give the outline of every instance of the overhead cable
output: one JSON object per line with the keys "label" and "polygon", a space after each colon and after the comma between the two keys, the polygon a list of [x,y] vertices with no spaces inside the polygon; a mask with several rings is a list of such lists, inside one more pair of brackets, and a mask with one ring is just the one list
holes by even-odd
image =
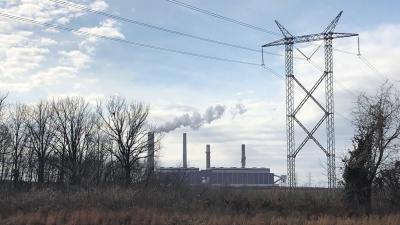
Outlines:
{"label": "overhead cable", "polygon": [[160,50],[187,55],[204,58],[234,63],[245,64],[249,65],[260,66],[260,64],[256,63],[242,61],[236,60],[217,57],[205,55],[184,51],[178,50],[162,47],[136,42],[131,41],[119,38],[115,38],[101,35],[76,29],[66,27],[48,23],[41,22],[22,17],[5,14],[0,12],[0,16],[6,17],[17,20],[35,24],[57,29],[86,35],[109,40],[115,41],[127,44],[143,47]]}
{"label": "overhead cable", "polygon": [[[34,24],[62,30],[95,37],[127,44],[143,47],[164,51],[193,56],[198,57],[228,62],[233,63],[243,64],[255,66],[261,66],[261,64],[229,59],[216,57],[189,52],[183,51],[167,48],[135,42],[119,38],[115,38],[101,35],[76,29],[66,27],[48,23],[36,21],[31,19],[26,18],[7,14],[0,12],[0,16],[6,17],[12,19]],[[262,67],[267,70],[280,79],[284,81],[285,79],[284,77],[269,67],[263,65]],[[304,92],[296,86],[299,91]]]}
{"label": "overhead cable", "polygon": [[[165,0],[167,1],[178,5],[195,11],[208,15],[224,20],[230,22],[250,28],[267,33],[278,36],[283,37],[283,35],[279,33],[275,32],[262,28],[252,25],[236,20],[211,12],[191,5],[175,0]],[[357,55],[357,53],[353,53],[348,51],[332,48],[335,51],[351,55]],[[317,46],[317,44],[313,43],[309,43],[309,45],[313,45]]]}
{"label": "overhead cable", "polygon": [[[64,1],[62,0],[48,0],[50,1],[65,5],[71,7],[85,11],[93,13],[104,16],[118,20],[142,26],[149,28],[182,36],[207,42],[226,46],[255,52],[261,52],[260,50],[242,46],[237,45],[211,39],[185,33],[165,28],[156,26],[149,24],[137,21],[119,16],[99,11],[91,9],[91,8],[73,3]],[[279,56],[283,56],[285,55],[281,54],[270,52],[265,52],[263,53],[267,54]]]}
{"label": "overhead cable", "polygon": [[212,16],[216,18],[224,20],[230,22],[247,27],[253,29],[267,33],[274,35],[283,37],[283,35],[269,30],[255,26],[226,17],[223,16],[212,12],[207,11],[191,5],[179,1],[173,0],[165,0],[167,1],[192,10],[205,14]]}

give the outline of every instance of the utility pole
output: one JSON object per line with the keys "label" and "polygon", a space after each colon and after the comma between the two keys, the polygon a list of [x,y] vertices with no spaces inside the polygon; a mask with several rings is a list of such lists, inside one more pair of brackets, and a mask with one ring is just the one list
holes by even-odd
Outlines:
{"label": "utility pole", "polygon": [[[336,187],[335,158],[334,114],[333,83],[333,63],[332,40],[338,38],[342,38],[354,36],[358,36],[358,34],[342,33],[333,32],[342,14],[342,10],[322,33],[294,36],[287,31],[281,24],[276,21],[275,22],[284,36],[282,39],[261,46],[266,47],[285,45],[285,62],[286,84],[286,117],[287,155],[287,166],[288,186],[293,189],[296,185],[295,172],[295,159],[297,155],[304,146],[310,139],[314,141],[325,154],[327,158],[328,182],[328,187],[333,191]],[[325,71],[309,91],[305,88],[295,76],[293,70],[293,48],[295,44],[324,40],[325,54]],[[309,99],[315,102],[320,109],[325,113],[310,132],[296,116],[302,107]],[[313,136],[316,131],[325,120],[326,124],[326,133],[327,143],[326,148]],[[325,106],[322,105],[312,94],[323,81],[325,81]],[[300,145],[296,149],[295,142],[295,132],[294,128],[295,122],[300,126],[307,136]],[[294,98],[294,84],[297,84],[306,94],[302,101],[295,107]],[[296,48],[308,61],[312,57],[305,56],[300,50]]]}

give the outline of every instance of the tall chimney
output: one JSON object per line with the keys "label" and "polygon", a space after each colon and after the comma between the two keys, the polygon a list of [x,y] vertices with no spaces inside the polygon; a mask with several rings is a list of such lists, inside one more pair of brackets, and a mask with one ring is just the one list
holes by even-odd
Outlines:
{"label": "tall chimney", "polygon": [[246,163],[245,148],[245,144],[242,144],[242,151],[241,166],[242,164],[241,168],[245,168],[246,167]]}
{"label": "tall chimney", "polygon": [[148,164],[147,165],[149,170],[153,170],[154,168],[154,134],[153,132],[149,132],[148,135],[147,148],[148,146],[148,156],[147,160]]}
{"label": "tall chimney", "polygon": [[212,168],[210,166],[210,152],[211,154],[210,150],[210,146],[208,143],[206,146],[206,169]]}
{"label": "tall chimney", "polygon": [[186,133],[183,133],[183,168],[187,168],[187,146]]}

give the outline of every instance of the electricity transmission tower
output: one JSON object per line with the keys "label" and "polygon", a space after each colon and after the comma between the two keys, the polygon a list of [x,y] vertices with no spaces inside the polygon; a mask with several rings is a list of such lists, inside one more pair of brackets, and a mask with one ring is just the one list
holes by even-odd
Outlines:
{"label": "electricity transmission tower", "polygon": [[[297,155],[304,146],[310,139],[314,141],[327,156],[328,188],[332,189],[336,189],[335,156],[334,116],[333,81],[333,66],[332,39],[356,36],[359,34],[341,33],[333,32],[341,16],[341,11],[322,33],[298,36],[293,36],[279,23],[275,21],[280,30],[285,38],[261,46],[266,47],[285,45],[286,100],[286,109],[287,157],[287,167],[288,185],[291,189],[296,186],[295,173],[295,159]],[[309,91],[306,89],[294,75],[293,70],[293,48],[294,44],[318,41],[324,40],[325,54],[325,70],[321,76]],[[310,132],[299,120],[296,115],[307,101],[311,99],[322,110],[324,114]],[[314,134],[324,121],[326,121],[326,131],[327,143],[326,148],[313,136]],[[325,81],[325,106],[322,105],[312,94],[323,81]],[[295,122],[300,126],[307,136],[296,149],[295,145],[295,132],[294,128]],[[296,107],[294,101],[294,82],[307,94]],[[311,58],[306,57],[308,61]],[[296,48],[298,50],[305,56],[300,50]]]}

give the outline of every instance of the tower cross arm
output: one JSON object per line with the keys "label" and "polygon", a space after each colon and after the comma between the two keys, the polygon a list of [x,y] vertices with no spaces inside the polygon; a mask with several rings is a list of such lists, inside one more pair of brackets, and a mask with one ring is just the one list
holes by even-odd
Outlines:
{"label": "tower cross arm", "polygon": [[278,40],[264,45],[261,47],[267,47],[276,46],[285,45],[291,43],[293,44],[293,38],[285,38]]}
{"label": "tower cross arm", "polygon": [[328,39],[345,38],[345,37],[358,36],[358,34],[346,33],[329,32],[327,33],[321,33],[306,35],[297,36],[288,38],[284,38],[264,45],[261,47],[268,47],[281,45],[285,45],[290,43],[293,44],[311,42]]}

